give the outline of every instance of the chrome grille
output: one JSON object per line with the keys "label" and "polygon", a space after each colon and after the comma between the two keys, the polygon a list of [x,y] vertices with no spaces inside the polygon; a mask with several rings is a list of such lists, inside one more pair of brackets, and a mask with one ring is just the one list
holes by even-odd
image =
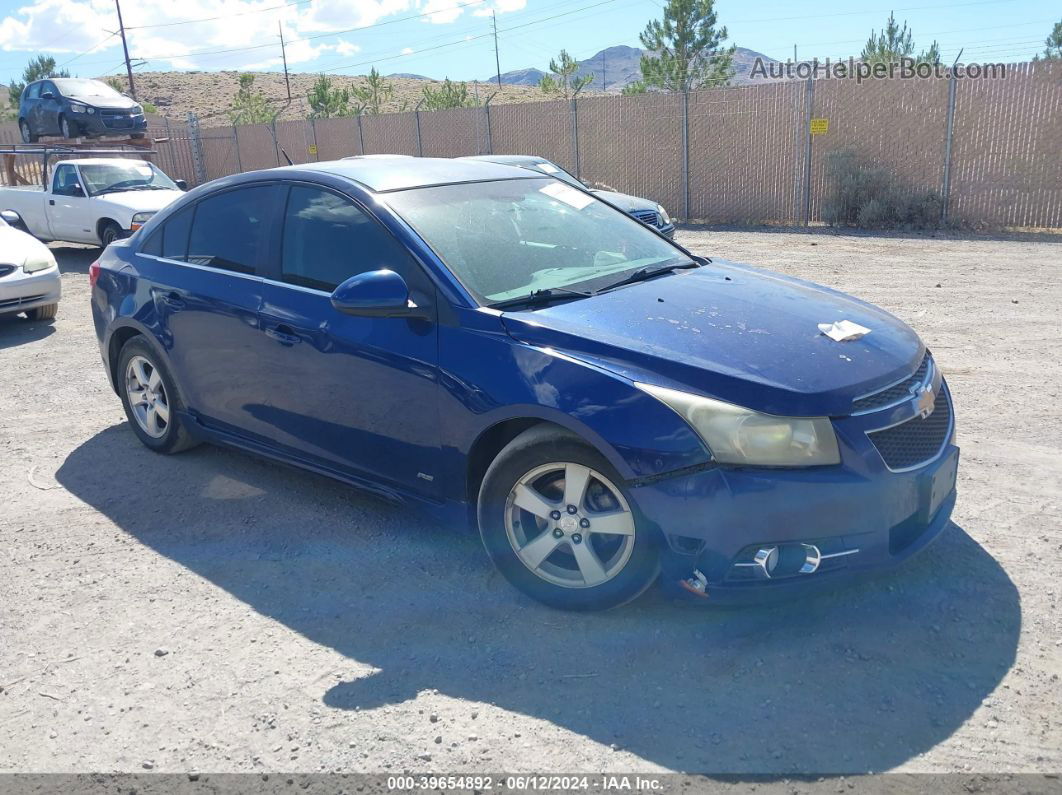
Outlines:
{"label": "chrome grille", "polygon": [[926,382],[930,374],[932,359],[927,351],[917,371],[907,378],[880,391],[853,401],[852,414],[862,414],[881,409],[903,401],[911,397],[911,388]]}
{"label": "chrome grille", "polygon": [[652,210],[637,210],[630,213],[633,217],[642,222],[655,227],[660,225],[658,213]]}
{"label": "chrome grille", "polygon": [[926,418],[917,417],[894,427],[866,433],[888,467],[892,470],[905,470],[924,464],[936,457],[947,442],[952,425],[952,412],[949,398],[943,385],[934,402],[934,411]]}

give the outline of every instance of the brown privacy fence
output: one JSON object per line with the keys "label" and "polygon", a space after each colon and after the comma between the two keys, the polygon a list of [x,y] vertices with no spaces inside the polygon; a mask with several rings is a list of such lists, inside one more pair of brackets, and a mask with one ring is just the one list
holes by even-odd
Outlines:
{"label": "brown privacy fence", "polygon": [[[447,157],[477,154],[532,154],[553,160],[585,180],[659,201],[675,216],[692,221],[735,224],[806,224],[820,221],[830,189],[826,166],[831,152],[852,151],[862,162],[885,167],[913,191],[936,191],[943,199],[943,221],[977,227],[1062,228],[1062,62],[1008,65],[1003,79],[874,79],[861,82],[831,78],[709,89],[682,94],[589,97],[572,102],[554,101],[259,125],[207,127],[192,117],[183,122],[152,117],[150,132],[156,140],[156,162],[172,176],[196,184],[225,175],[284,164],[284,152],[296,163],[330,160],[352,155],[383,153]],[[0,145],[19,140],[15,124],[0,124]]]}

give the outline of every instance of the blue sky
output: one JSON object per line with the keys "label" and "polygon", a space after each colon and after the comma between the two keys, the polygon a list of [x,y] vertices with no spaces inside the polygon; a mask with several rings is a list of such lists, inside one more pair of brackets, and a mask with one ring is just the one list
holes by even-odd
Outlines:
{"label": "blue sky", "polygon": [[[382,73],[411,72],[438,78],[483,79],[495,73],[490,11],[496,14],[502,71],[533,66],[545,69],[550,57],[564,47],[578,58],[587,58],[608,45],[638,45],[638,34],[649,19],[661,16],[663,0],[294,0],[127,0],[123,10],[133,56],[147,61],[139,70],[280,69],[278,25],[283,26],[291,71],[362,75],[374,64]],[[716,7],[721,24],[727,25],[731,42],[782,60],[792,55],[796,43],[800,59],[855,56],[873,28],[881,28],[891,9],[912,27],[919,50],[936,38],[950,63],[963,47],[962,62],[1025,61],[1043,49],[1043,40],[1062,15],[1058,0],[897,0],[850,5],[826,4],[799,6],[790,2],[741,3],[736,0],[718,0]],[[113,0],[0,0],[0,80],[6,83],[37,52],[48,52],[75,74],[94,77],[124,70]]]}

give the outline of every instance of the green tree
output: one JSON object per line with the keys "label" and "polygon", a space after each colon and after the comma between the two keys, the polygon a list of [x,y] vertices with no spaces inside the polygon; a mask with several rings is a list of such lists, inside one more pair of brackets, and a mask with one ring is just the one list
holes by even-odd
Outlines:
{"label": "green tree", "polygon": [[579,64],[563,48],[559,55],[559,59],[551,59],[549,66],[551,74],[543,77],[540,82],[540,87],[543,92],[553,95],[561,95],[565,99],[572,99],[594,79],[594,73],[588,73],[582,76],[578,76]]}
{"label": "green tree", "polygon": [[456,108],[471,107],[477,103],[469,93],[466,82],[455,83],[446,78],[442,84],[436,89],[431,86],[425,86],[422,91],[423,97],[422,106],[427,110],[440,110]]}
{"label": "green tree", "polygon": [[640,41],[648,52],[641,59],[641,70],[646,86],[667,91],[684,92],[700,86],[726,85],[734,73],[732,62],[735,47],[722,46],[728,35],[725,26],[717,28],[717,17],[714,7],[714,0],[668,0],[664,10],[663,20],[651,20],[640,35]]}
{"label": "green tree", "polygon": [[254,89],[255,74],[240,74],[239,79],[239,88],[233,103],[227,112],[233,124],[251,124],[272,123],[278,114],[262,91]]}
{"label": "green tree", "polygon": [[643,80],[639,80],[625,85],[621,90],[622,95],[635,95],[647,93],[648,88]]}
{"label": "green tree", "polygon": [[1039,61],[1058,60],[1062,59],[1062,21],[1054,24],[1052,31],[1045,40],[1045,48],[1043,54],[1034,56],[1033,61]]}
{"label": "green tree", "polygon": [[57,70],[55,60],[52,56],[39,55],[31,59],[23,71],[21,81],[12,80],[8,87],[8,100],[11,107],[17,109],[19,105],[21,95],[27,84],[42,79],[60,77],[70,77],[70,73],[66,70]]}
{"label": "green tree", "polygon": [[373,66],[363,85],[353,85],[351,91],[358,103],[357,114],[365,113],[375,115],[381,113],[382,107],[393,98],[394,91],[393,87]]}
{"label": "green tree", "polygon": [[349,89],[333,87],[331,78],[320,74],[307,96],[310,108],[309,119],[318,119],[351,116],[353,112],[350,105],[351,93]]}
{"label": "green tree", "polygon": [[878,33],[872,31],[871,35],[863,49],[860,58],[863,62],[871,64],[880,63],[886,64],[897,63],[904,58],[912,58],[917,63],[940,64],[940,48],[936,41],[927,49],[914,56],[913,34],[904,21],[902,28],[896,21],[891,12],[886,27]]}

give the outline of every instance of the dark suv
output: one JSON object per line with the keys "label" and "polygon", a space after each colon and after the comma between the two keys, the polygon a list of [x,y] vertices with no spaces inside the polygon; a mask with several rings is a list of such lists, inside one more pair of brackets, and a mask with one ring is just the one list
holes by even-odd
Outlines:
{"label": "dark suv", "polygon": [[133,100],[98,80],[75,78],[52,78],[28,84],[21,95],[19,111],[19,127],[24,143],[35,143],[41,135],[60,135],[65,138],[75,138],[82,135],[94,136],[128,134],[135,138],[145,137],[147,123],[142,107]]}

